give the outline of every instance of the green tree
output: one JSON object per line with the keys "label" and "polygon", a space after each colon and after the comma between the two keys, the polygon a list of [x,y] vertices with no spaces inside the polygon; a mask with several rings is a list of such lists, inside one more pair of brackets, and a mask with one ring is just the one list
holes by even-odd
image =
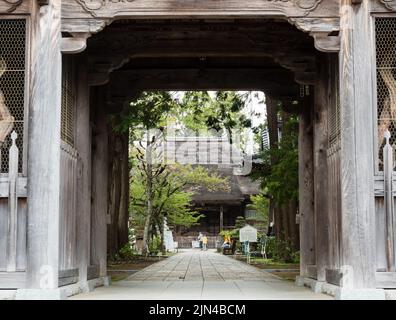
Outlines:
{"label": "green tree", "polygon": [[212,97],[207,91],[200,92],[190,91],[185,93],[182,99],[179,103],[177,110],[178,118],[186,128],[194,131],[215,129],[220,132],[223,131],[228,135],[231,143],[233,142],[232,137],[232,129],[239,129],[250,128],[252,124],[251,121],[243,111],[250,98],[249,93],[243,94],[233,91],[218,91]]}
{"label": "green tree", "polygon": [[[292,200],[298,200],[298,120],[296,116],[290,116],[283,126],[282,135],[277,148],[264,148],[260,155],[262,162],[259,167],[255,168],[252,174],[252,178],[261,181],[261,187],[267,197],[273,199],[277,205],[281,206]],[[272,163],[275,158],[276,162]]]}
{"label": "green tree", "polygon": [[[189,129],[198,130],[206,127],[226,131],[232,144],[232,129],[250,127],[251,123],[242,111],[246,103],[248,95],[241,95],[235,92],[222,91],[216,93],[213,98],[208,92],[186,92],[181,102],[177,100],[173,93],[161,91],[153,91],[151,92],[143,92],[131,102],[129,107],[121,114],[115,117],[116,130],[125,131],[130,130],[131,141],[141,140],[140,147],[136,150],[135,173],[132,177],[133,203],[134,208],[139,206],[144,209],[144,228],[143,233],[144,251],[147,251],[150,236],[154,234],[156,230],[162,232],[163,215],[168,215],[171,222],[181,225],[188,225],[197,221],[195,213],[182,204],[187,202],[188,196],[180,192],[188,192],[192,193],[200,187],[205,187],[209,192],[215,190],[225,183],[222,178],[208,172],[202,167],[191,168],[180,166],[176,170],[158,161],[157,147],[167,120],[172,117]],[[133,185],[140,178],[142,185]],[[151,129],[160,129],[154,133]],[[130,164],[135,163],[132,158]]]}
{"label": "green tree", "polygon": [[249,209],[251,209],[255,210],[257,215],[256,216],[255,220],[259,221],[262,226],[268,226],[269,218],[269,201],[268,196],[263,193],[256,195],[252,195],[250,198],[251,202],[248,206]]}
{"label": "green tree", "polygon": [[298,121],[297,116],[287,114],[282,110],[283,121],[281,139],[269,149],[264,149],[261,155],[262,163],[259,167],[255,169],[252,176],[261,181],[262,190],[265,190],[264,194],[270,199],[274,213],[275,223],[275,232],[278,240],[290,241],[297,250],[299,243],[298,227],[295,222],[295,217],[297,213],[298,201],[298,170],[299,166],[298,159]]}
{"label": "green tree", "polygon": [[[298,201],[298,128],[298,120],[296,116],[291,116],[284,125],[282,137],[279,143],[279,147],[276,149],[263,150],[262,159],[267,163],[266,167],[271,169],[269,171],[262,175],[262,186],[271,196],[279,206],[281,206],[292,200]],[[273,157],[278,160],[275,164],[270,165],[271,157]]]}
{"label": "green tree", "polygon": [[152,92],[142,92],[135,100],[131,102],[129,107],[116,119],[117,123],[116,130],[123,131],[127,131],[131,129],[131,136],[134,137],[140,132],[145,134],[145,165],[143,169],[145,173],[145,185],[146,201],[145,205],[147,216],[145,221],[143,237],[145,245],[144,250],[146,253],[148,246],[151,222],[154,217],[154,201],[155,195],[154,186],[156,175],[160,174],[161,168],[154,168],[153,163],[153,149],[159,134],[151,134],[151,129],[161,128],[168,115],[175,106],[175,100],[171,93],[163,91],[154,91]]}
{"label": "green tree", "polygon": [[[157,234],[161,234],[161,240],[163,241],[164,218],[167,217],[168,221],[171,225],[189,227],[197,223],[202,216],[191,209],[191,203],[193,194],[203,188],[209,191],[223,190],[228,191],[230,187],[227,178],[222,178],[218,174],[209,172],[208,170],[200,166],[189,166],[176,164],[172,165],[153,161],[157,156],[156,143],[152,143],[150,146],[151,157],[149,158],[145,155],[148,149],[142,144],[136,148],[136,153],[137,165],[132,169],[131,184],[131,195],[130,208],[132,215],[136,215],[136,222],[140,221],[144,223],[143,231],[144,253],[146,253],[149,246],[150,239]],[[154,162],[150,165],[147,162],[148,159]]]}

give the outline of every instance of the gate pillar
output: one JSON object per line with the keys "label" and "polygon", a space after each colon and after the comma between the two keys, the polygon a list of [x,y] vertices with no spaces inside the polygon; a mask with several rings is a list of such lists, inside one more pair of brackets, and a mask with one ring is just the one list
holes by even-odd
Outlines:
{"label": "gate pillar", "polygon": [[18,290],[16,299],[53,299],[60,299],[61,292],[58,288],[59,242],[59,206],[60,184],[60,135],[61,113],[61,53],[60,48],[61,34],[60,29],[61,25],[60,20],[61,0],[51,0],[48,5],[41,6],[35,1],[33,15],[35,19],[32,28],[32,62],[30,109],[28,164],[29,180],[28,195],[27,268],[27,289]]}
{"label": "gate pillar", "polygon": [[374,107],[372,85],[373,81],[372,66],[372,56],[374,52],[372,37],[373,22],[369,12],[373,1],[365,0],[358,4],[351,0],[341,0],[341,16],[340,35],[341,39],[340,58],[341,151],[341,239],[341,267],[342,281],[336,297],[342,299],[361,297],[366,298],[385,298],[383,290],[376,290],[375,271],[375,216],[374,193],[374,170],[373,147],[374,124],[373,113]]}

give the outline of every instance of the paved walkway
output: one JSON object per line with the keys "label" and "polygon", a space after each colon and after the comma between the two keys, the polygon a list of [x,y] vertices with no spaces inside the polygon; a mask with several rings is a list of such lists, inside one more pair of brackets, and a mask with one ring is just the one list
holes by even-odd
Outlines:
{"label": "paved walkway", "polygon": [[93,292],[76,296],[71,299],[106,299],[129,300],[196,300],[201,299],[206,300],[219,299],[248,300],[276,299],[287,300],[316,299],[315,300],[331,299],[331,297],[323,294],[315,294],[308,289],[297,287],[293,283],[282,280],[266,272],[226,256],[209,251],[205,252],[197,250],[188,250],[150,266],[136,273],[123,281],[116,282],[109,287],[98,288]]}

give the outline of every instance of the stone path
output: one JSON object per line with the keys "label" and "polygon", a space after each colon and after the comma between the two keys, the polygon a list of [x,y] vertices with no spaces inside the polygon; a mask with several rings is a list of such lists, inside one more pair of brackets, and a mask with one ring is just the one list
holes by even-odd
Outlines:
{"label": "stone path", "polygon": [[98,288],[93,292],[76,296],[71,299],[109,299],[132,300],[194,300],[201,299],[206,300],[219,299],[248,300],[274,299],[287,300],[316,299],[314,300],[332,299],[329,295],[315,294],[308,289],[297,287],[293,283],[281,280],[271,274],[226,256],[209,251],[205,252],[197,250],[186,250],[172,257],[150,266],[132,275],[124,281],[116,282],[109,287]]}

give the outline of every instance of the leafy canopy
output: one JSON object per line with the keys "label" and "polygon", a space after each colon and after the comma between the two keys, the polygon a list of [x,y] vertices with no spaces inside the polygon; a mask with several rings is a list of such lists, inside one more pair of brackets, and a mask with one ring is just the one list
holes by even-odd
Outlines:
{"label": "leafy canopy", "polygon": [[[259,170],[254,171],[254,178],[261,180],[261,187],[280,207],[289,201],[294,200],[298,201],[298,124],[298,120],[296,116],[290,116],[284,125],[281,138],[277,148],[263,150],[260,156],[263,162]],[[273,159],[277,159],[275,163],[272,163]]]}

